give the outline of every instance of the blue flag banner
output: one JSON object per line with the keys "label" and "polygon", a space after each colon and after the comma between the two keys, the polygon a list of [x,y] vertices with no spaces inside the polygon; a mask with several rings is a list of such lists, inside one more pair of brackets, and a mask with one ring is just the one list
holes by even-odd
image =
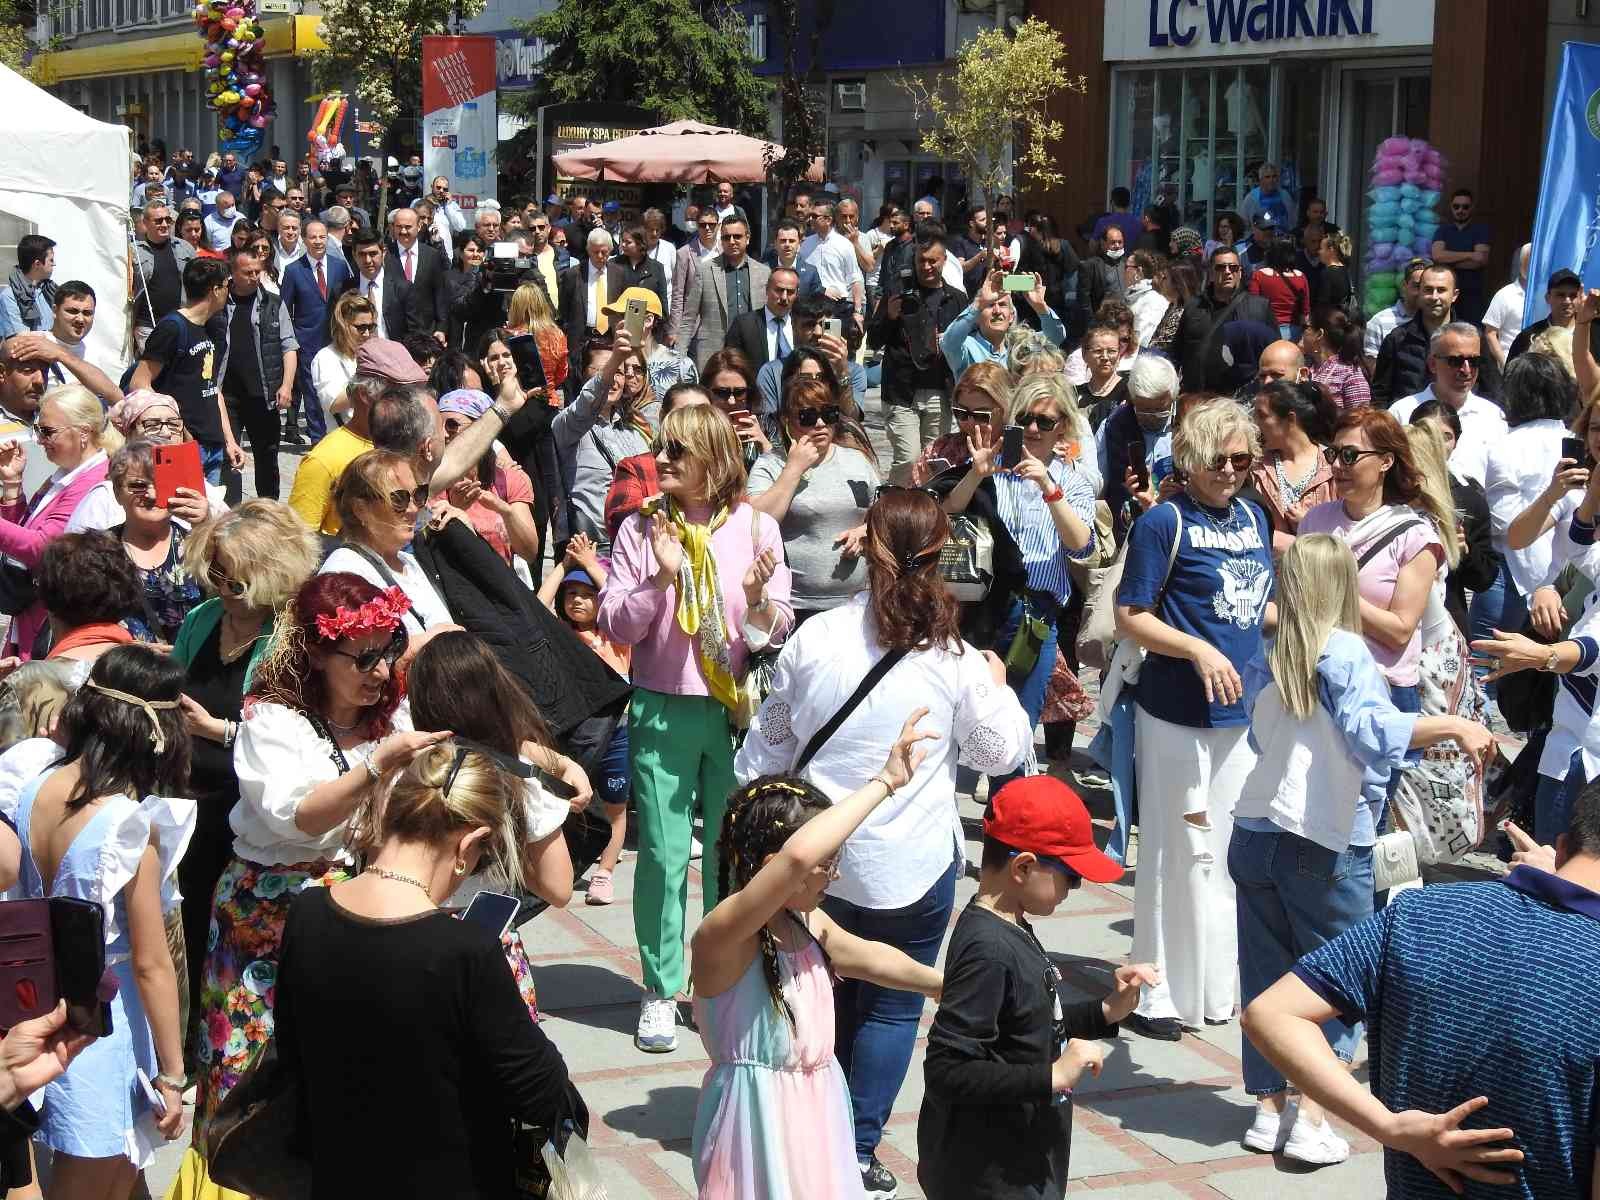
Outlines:
{"label": "blue flag banner", "polygon": [[1569,42],[1564,45],[1561,71],[1551,119],[1532,242],[1525,310],[1526,325],[1548,317],[1545,282],[1557,270],[1568,267],[1578,273],[1586,288],[1600,287],[1600,45]]}

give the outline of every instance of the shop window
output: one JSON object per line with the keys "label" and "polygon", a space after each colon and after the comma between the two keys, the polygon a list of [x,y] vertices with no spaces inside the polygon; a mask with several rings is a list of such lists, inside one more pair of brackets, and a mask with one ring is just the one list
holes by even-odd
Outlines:
{"label": "shop window", "polygon": [[966,203],[968,187],[963,170],[954,162],[901,160],[884,162],[884,200],[909,211],[914,201],[928,194],[932,181],[936,178],[944,183],[940,217],[946,217]]}

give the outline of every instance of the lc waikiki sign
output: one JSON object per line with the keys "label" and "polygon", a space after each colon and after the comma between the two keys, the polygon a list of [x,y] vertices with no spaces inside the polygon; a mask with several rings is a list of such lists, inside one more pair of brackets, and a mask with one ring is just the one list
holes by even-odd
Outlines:
{"label": "lc waikiki sign", "polygon": [[1108,60],[1151,59],[1186,53],[1212,56],[1290,51],[1357,51],[1404,46],[1425,46],[1432,42],[1433,0],[1143,0],[1105,0],[1106,56]]}

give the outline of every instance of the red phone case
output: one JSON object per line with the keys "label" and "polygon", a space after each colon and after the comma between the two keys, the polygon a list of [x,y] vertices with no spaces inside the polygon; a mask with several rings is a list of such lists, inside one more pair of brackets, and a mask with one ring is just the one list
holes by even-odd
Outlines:
{"label": "red phone case", "polygon": [[158,505],[167,508],[178,487],[187,488],[204,497],[205,480],[198,441],[187,441],[173,445],[155,446],[153,452],[155,497]]}

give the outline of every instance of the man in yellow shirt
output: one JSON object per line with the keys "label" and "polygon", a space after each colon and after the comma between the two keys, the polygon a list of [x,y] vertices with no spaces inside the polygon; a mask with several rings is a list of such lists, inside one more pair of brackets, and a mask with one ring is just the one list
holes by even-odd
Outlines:
{"label": "man in yellow shirt", "polygon": [[424,385],[428,377],[399,342],[373,338],[362,344],[356,355],[356,372],[348,390],[354,404],[350,422],[324,436],[305,456],[297,469],[288,503],[313,529],[327,535],[338,534],[341,525],[332,501],[333,487],[347,465],[365,451],[373,449],[368,423],[372,403],[389,387]]}

